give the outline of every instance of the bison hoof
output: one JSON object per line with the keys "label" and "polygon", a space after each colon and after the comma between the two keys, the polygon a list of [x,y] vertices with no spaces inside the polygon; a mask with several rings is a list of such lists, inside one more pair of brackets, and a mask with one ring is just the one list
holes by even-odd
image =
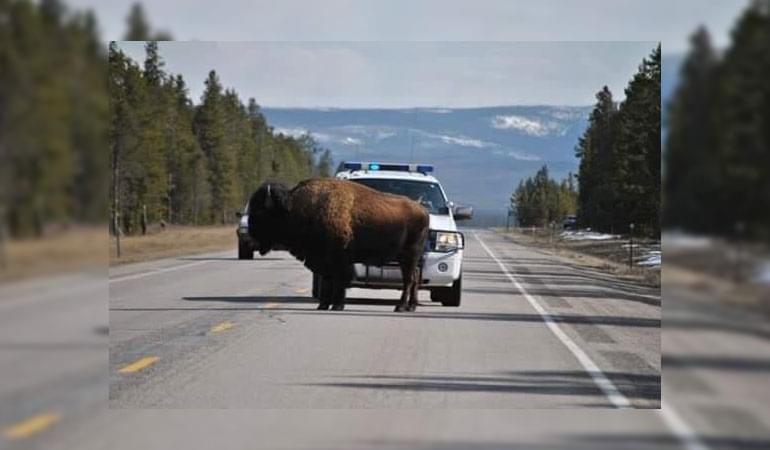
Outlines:
{"label": "bison hoof", "polygon": [[334,304],[331,309],[334,311],[340,311],[344,310],[345,306],[344,304]]}
{"label": "bison hoof", "polygon": [[407,309],[402,305],[400,304],[395,307],[394,312],[403,312]]}
{"label": "bison hoof", "polygon": [[330,304],[329,303],[320,303],[317,308],[319,310],[328,310],[330,306]]}
{"label": "bison hoof", "polygon": [[406,310],[406,311],[411,312],[415,312],[416,310],[416,305],[409,305]]}

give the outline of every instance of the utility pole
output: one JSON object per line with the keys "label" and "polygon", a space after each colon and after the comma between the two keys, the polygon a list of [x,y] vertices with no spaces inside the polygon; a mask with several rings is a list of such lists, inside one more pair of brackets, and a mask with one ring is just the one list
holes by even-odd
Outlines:
{"label": "utility pole", "polygon": [[173,174],[169,173],[167,180],[167,222],[170,224],[172,221],[172,190],[174,189],[173,180]]}
{"label": "utility pole", "polygon": [[113,149],[112,173],[113,195],[113,229],[115,234],[116,244],[116,253],[118,260],[121,256],[121,252],[120,237],[121,233],[119,217],[119,158],[119,152],[121,143],[120,139],[118,143]]}
{"label": "utility pole", "polygon": [[630,223],[629,248],[629,269],[633,269],[633,241],[634,227],[635,227],[634,223]]}
{"label": "utility pole", "polygon": [[146,204],[142,206],[142,214],[141,221],[142,235],[146,235],[147,229],[147,209]]}

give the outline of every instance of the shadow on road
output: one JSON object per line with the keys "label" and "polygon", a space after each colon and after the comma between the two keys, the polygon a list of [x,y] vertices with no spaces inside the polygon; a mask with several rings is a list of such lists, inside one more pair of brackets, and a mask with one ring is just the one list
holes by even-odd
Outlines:
{"label": "shadow on road", "polygon": [[[289,297],[275,296],[206,296],[204,297],[182,297],[187,301],[211,302],[246,303],[254,303],[258,304],[263,303],[294,304],[303,304],[318,305],[318,300],[311,297],[301,297],[293,296]],[[386,299],[354,298],[348,298],[345,305],[363,305],[386,306],[394,306],[400,302],[398,300]]]}
{"label": "shadow on road", "polygon": [[[324,311],[305,311],[304,310],[286,310],[286,314],[305,314],[335,316],[345,315],[354,316],[383,317],[398,317],[418,319],[465,320],[515,322],[522,322],[543,323],[543,318],[538,314],[483,313],[466,313],[455,310],[445,313],[430,312],[426,313],[419,310],[415,313],[395,313],[371,311],[335,311],[332,315]],[[555,314],[550,316],[556,323],[577,324],[602,325],[626,327],[660,328],[661,324],[660,319],[631,317],[568,315]],[[361,304],[374,304],[379,305],[388,304],[387,301],[376,300],[371,303],[359,303],[349,300],[348,305]],[[395,305],[395,300],[389,303]],[[427,306],[425,303],[420,306]]]}
{"label": "shadow on road", "polygon": [[[553,439],[535,442],[529,442],[518,440],[506,440],[477,442],[477,441],[458,440],[442,442],[432,442],[390,439],[386,442],[360,442],[362,448],[383,448],[391,450],[402,449],[425,450],[498,450],[502,449],[511,450],[676,450],[683,448],[680,440],[673,435],[657,433],[643,434],[633,434],[617,432],[609,432],[605,434],[554,434]],[[702,441],[708,449],[715,450],[737,449],[754,450],[762,450],[770,448],[770,440],[733,437],[703,437]]]}
{"label": "shadow on road", "polygon": [[[199,257],[190,256],[186,257],[182,257],[176,259],[178,260],[183,261],[242,261],[235,257]],[[284,260],[281,258],[266,257],[262,258],[256,258],[252,260],[243,260],[244,263],[250,262],[273,261],[279,261]]]}
{"label": "shadow on road", "polygon": [[662,363],[666,369],[701,369],[727,371],[752,372],[770,372],[770,360],[766,359],[756,359],[718,356],[692,356],[688,355],[682,356],[668,355],[664,355],[662,359]]}
{"label": "shadow on road", "polygon": [[[596,289],[567,289],[561,288],[557,290],[540,285],[535,288],[527,288],[526,291],[531,295],[538,297],[558,297],[563,298],[567,297],[578,298],[599,298],[605,300],[617,300],[628,301],[656,306],[660,306],[661,302],[660,298],[650,298],[631,294],[627,294],[612,290]],[[509,295],[514,294],[519,294],[518,290],[511,286],[511,288],[505,289],[481,288],[464,288],[463,292],[494,295],[505,294]]]}
{"label": "shadow on road", "polygon": [[[309,385],[342,388],[411,391],[519,393],[530,394],[576,396],[595,396],[604,398],[605,394],[598,388],[589,374],[582,371],[522,371],[518,372],[507,372],[494,376],[451,376],[403,375],[378,375],[344,376],[345,379],[355,379],[361,381],[342,381],[315,383]],[[660,374],[644,374],[620,372],[605,372],[606,376],[629,398],[653,401],[652,408],[658,407],[661,391]],[[608,402],[607,407],[612,407]]]}

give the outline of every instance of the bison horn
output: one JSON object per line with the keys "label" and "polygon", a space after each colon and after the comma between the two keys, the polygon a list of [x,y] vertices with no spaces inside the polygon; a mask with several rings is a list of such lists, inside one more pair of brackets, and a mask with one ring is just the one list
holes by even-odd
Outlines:
{"label": "bison horn", "polygon": [[270,210],[273,206],[273,202],[271,192],[271,186],[269,183],[267,186],[267,194],[265,204],[265,208]]}

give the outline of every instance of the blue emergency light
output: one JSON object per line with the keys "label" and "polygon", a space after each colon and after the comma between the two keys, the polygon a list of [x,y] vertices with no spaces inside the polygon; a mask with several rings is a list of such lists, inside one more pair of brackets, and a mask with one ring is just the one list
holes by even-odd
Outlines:
{"label": "blue emergency light", "polygon": [[425,174],[433,172],[435,168],[431,165],[421,164],[380,163],[376,162],[342,162],[337,171],[357,171],[361,170],[376,171],[390,171],[415,172]]}

